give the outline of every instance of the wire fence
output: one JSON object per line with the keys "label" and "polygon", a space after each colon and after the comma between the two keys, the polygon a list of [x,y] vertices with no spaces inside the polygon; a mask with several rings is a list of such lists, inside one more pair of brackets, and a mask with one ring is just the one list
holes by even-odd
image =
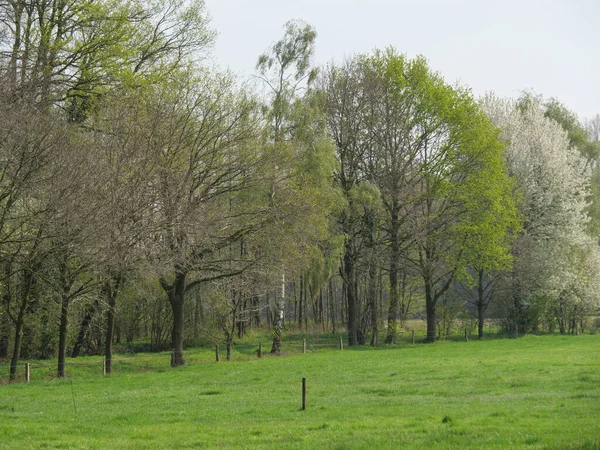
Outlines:
{"label": "wire fence", "polygon": [[[16,382],[38,381],[58,378],[58,362],[23,361],[18,363],[13,381],[9,378],[10,362],[0,363],[0,385]],[[153,370],[166,370],[173,364],[174,350],[170,353],[164,352],[149,356],[114,357],[110,359],[111,374],[143,372]],[[278,356],[285,356],[289,354],[298,354],[330,349],[344,350],[348,344],[347,338],[339,334],[330,336],[315,335],[306,335],[301,338],[296,334],[293,340],[287,342],[283,341],[281,350]],[[80,376],[107,375],[107,360],[100,357],[84,357],[92,359],[82,361],[69,358],[65,363],[64,368],[66,377],[75,375]],[[192,349],[186,352],[186,365],[208,364],[227,359],[224,344],[214,346],[214,353],[210,348]],[[241,343],[234,346],[230,360],[241,361],[271,356],[270,351],[263,349],[262,341],[257,343]],[[379,346],[388,347],[411,345],[423,341],[426,336],[425,330],[413,330],[400,331],[391,344],[384,344],[383,340],[379,340]],[[462,337],[467,342],[472,335],[465,330],[464,336],[453,336],[454,340]],[[495,338],[510,337],[510,335],[500,335]]]}

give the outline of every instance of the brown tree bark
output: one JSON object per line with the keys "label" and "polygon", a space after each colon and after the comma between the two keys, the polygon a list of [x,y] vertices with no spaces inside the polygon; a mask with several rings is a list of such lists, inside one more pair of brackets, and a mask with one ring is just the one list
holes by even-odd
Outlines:
{"label": "brown tree bark", "polygon": [[344,259],[344,281],[346,297],[348,320],[348,345],[352,346],[358,344],[358,319],[357,302],[355,276],[354,255],[352,242],[350,238],[346,239]]}
{"label": "brown tree bark", "polygon": [[64,292],[62,296],[61,309],[59,335],[58,360],[58,367],[57,371],[58,377],[65,377],[65,370],[66,348],[67,344],[68,322],[68,315],[69,301],[68,292],[65,297]]}
{"label": "brown tree bark", "polygon": [[399,272],[398,263],[400,251],[398,236],[399,222],[399,210],[397,202],[394,199],[391,210],[391,216],[390,229],[391,231],[389,276],[390,286],[390,300],[388,312],[388,329],[385,343],[389,344],[392,343],[396,337],[396,321],[398,310],[398,270]]}
{"label": "brown tree bark", "polygon": [[115,327],[116,304],[117,298],[123,279],[122,275],[120,273],[113,276],[106,281],[104,292],[108,304],[107,315],[107,327],[105,341],[105,352],[106,374],[110,374],[112,370],[113,339]]}
{"label": "brown tree bark", "polygon": [[477,305],[478,315],[478,338],[482,339],[484,335],[484,316],[486,303],[484,294],[484,290],[483,279],[484,271],[479,269],[478,274],[478,301]]}
{"label": "brown tree bark", "polygon": [[376,347],[378,344],[378,314],[377,303],[376,280],[376,268],[375,263],[372,258],[369,264],[369,301],[370,305],[372,337],[370,345]]}
{"label": "brown tree bark", "polygon": [[[9,347],[10,319],[8,314],[3,314],[0,318],[0,359],[5,359],[8,357]],[[2,307],[6,312],[10,304],[11,296],[10,290],[11,276],[11,267],[9,261],[5,261],[3,264],[3,273],[4,277],[3,282],[2,303]]]}
{"label": "brown tree bark", "polygon": [[171,339],[171,345],[173,353],[172,366],[177,366],[184,365],[185,361],[183,352],[184,332],[184,327],[185,323],[184,316],[184,301],[186,273],[184,269],[180,267],[175,267],[175,278],[172,284],[168,284],[164,278],[159,279],[161,284],[167,295],[172,308],[173,316],[173,325]]}
{"label": "brown tree bark", "polygon": [[75,358],[79,356],[83,345],[85,340],[85,335],[96,311],[97,311],[99,304],[99,297],[96,297],[93,304],[89,306],[82,320],[80,325],[78,335],[75,344],[71,353],[71,357]]}
{"label": "brown tree bark", "polygon": [[25,314],[29,303],[31,290],[35,281],[34,274],[35,269],[25,269],[23,275],[21,290],[19,307],[16,318],[13,319],[15,327],[15,334],[14,343],[9,376],[9,381],[11,382],[16,380],[17,367],[20,356],[21,344],[22,346],[23,329],[25,321]]}

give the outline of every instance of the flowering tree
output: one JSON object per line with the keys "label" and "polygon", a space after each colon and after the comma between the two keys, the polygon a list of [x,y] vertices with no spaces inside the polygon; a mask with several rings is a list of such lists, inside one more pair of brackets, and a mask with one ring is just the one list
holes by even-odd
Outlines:
{"label": "flowering tree", "polygon": [[590,271],[594,271],[598,250],[586,233],[586,224],[589,219],[586,211],[589,195],[589,170],[584,156],[570,145],[567,134],[559,124],[545,116],[538,99],[530,98],[526,103],[500,99],[490,94],[485,97],[482,102],[484,109],[494,124],[502,130],[501,138],[506,142],[506,158],[511,174],[516,180],[522,196],[521,211],[524,220],[523,231],[513,246],[513,254],[516,260],[513,273],[511,316],[522,327],[535,329],[542,319],[555,320],[566,302],[588,304],[596,302],[590,288]]}

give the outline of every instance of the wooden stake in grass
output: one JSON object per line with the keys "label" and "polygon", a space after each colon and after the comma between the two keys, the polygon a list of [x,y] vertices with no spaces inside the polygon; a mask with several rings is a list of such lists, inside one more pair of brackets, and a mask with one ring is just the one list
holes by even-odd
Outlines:
{"label": "wooden stake in grass", "polygon": [[302,379],[302,410],[305,410],[306,408],[306,379],[304,376]]}
{"label": "wooden stake in grass", "polygon": [[30,365],[31,364],[27,363],[25,365],[25,374],[26,382],[29,382],[30,380]]}
{"label": "wooden stake in grass", "polygon": [[303,353],[306,354],[306,338],[304,338],[303,341]]}
{"label": "wooden stake in grass", "polygon": [[343,350],[343,341],[342,336],[340,336],[339,349],[342,350]]}
{"label": "wooden stake in grass", "polygon": [[411,344],[414,344],[415,342],[415,330],[413,329],[412,331]]}
{"label": "wooden stake in grass", "polygon": [[466,328],[465,329],[465,341],[468,342],[469,340],[468,336],[468,332]]}
{"label": "wooden stake in grass", "polygon": [[107,372],[106,371],[106,360],[107,359],[103,360],[103,376],[106,376]]}
{"label": "wooden stake in grass", "polygon": [[258,358],[261,358],[262,356],[262,344],[263,343],[259,342],[259,345],[257,353]]}
{"label": "wooden stake in grass", "polygon": [[216,360],[218,363],[219,359],[219,345],[217,344],[215,346],[215,350]]}

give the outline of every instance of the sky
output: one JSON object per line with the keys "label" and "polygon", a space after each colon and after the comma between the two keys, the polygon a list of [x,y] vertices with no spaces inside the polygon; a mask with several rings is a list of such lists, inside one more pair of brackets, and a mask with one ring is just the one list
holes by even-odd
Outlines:
{"label": "sky", "polygon": [[283,36],[283,26],[289,19],[302,19],[317,29],[315,64],[339,63],[357,53],[366,53],[391,46],[411,57],[423,55],[433,70],[437,71],[451,84],[458,83],[470,87],[476,97],[492,90],[501,96],[518,97],[523,90],[531,90],[548,98],[557,98],[582,119],[600,114],[600,0],[308,0],[205,0],[212,27],[219,33],[211,57],[220,67],[226,67],[246,78],[253,75],[257,57]]}

